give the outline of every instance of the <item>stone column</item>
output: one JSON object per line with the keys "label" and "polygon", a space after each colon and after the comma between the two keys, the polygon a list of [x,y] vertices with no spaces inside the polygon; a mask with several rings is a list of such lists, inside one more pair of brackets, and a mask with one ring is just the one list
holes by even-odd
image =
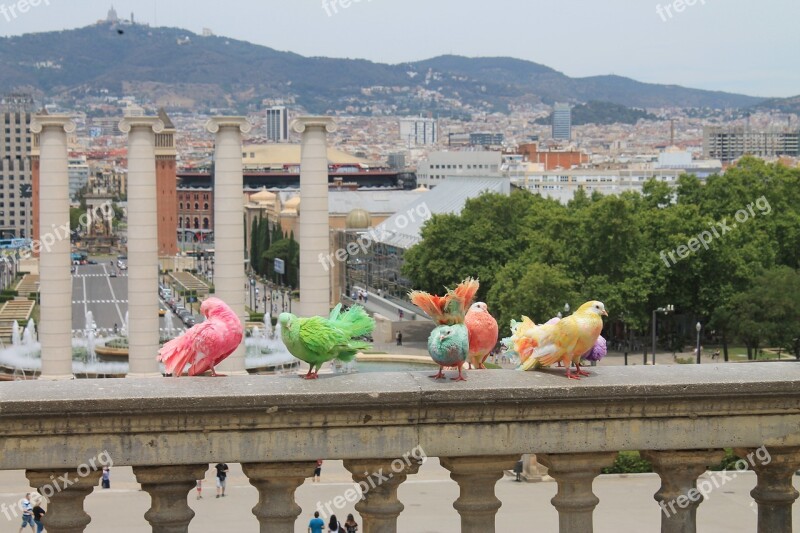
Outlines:
{"label": "stone column", "polygon": [[301,117],[292,122],[292,129],[302,135],[300,190],[301,201],[299,208],[298,240],[300,249],[300,313],[306,316],[317,315],[328,316],[330,308],[330,281],[329,272],[323,266],[321,260],[328,257],[330,253],[329,245],[328,174],[327,140],[325,135],[336,130],[332,117]]}
{"label": "stone column", "polygon": [[[250,131],[251,127],[245,117],[214,117],[207,122],[206,129],[215,135],[214,174],[214,225],[215,267],[214,276],[215,296],[221,299],[235,311],[244,324],[248,318],[245,308],[245,299],[243,289],[246,282],[245,267],[245,251],[243,217],[244,209],[243,190],[242,134]],[[217,369],[230,374],[246,375],[244,340],[239,346]]]}
{"label": "stone column", "polygon": [[703,492],[707,492],[714,488],[713,486],[697,488],[697,477],[706,471],[709,466],[720,462],[724,456],[723,450],[686,450],[682,451],[644,451],[641,456],[652,463],[654,471],[658,473],[662,482],[661,487],[654,497],[661,509],[661,533],[694,533],[696,529],[696,511],[703,499]]}
{"label": "stone column", "polygon": [[92,492],[102,474],[102,470],[94,470],[87,473],[76,471],[69,472],[53,470],[26,470],[26,476],[33,487],[49,500],[43,523],[48,533],[82,533],[91,521],[91,517],[84,511],[83,506],[84,499]]}
{"label": "stone column", "polygon": [[550,454],[538,454],[538,461],[549,469],[549,475],[556,480],[558,487],[558,492],[551,502],[559,512],[559,533],[593,533],[593,511],[600,500],[592,493],[592,484],[595,477],[601,473],[601,469],[613,465],[614,461],[617,456],[617,452],[598,452],[596,453]]}
{"label": "stone column", "polygon": [[151,496],[151,507],[145,514],[145,519],[151,524],[153,533],[188,533],[189,524],[195,515],[194,511],[188,506],[187,495],[196,485],[196,480],[203,479],[209,464],[197,465],[153,466],[134,466],[133,471],[143,490]]}
{"label": "stone column", "polygon": [[40,135],[40,171],[39,202],[46,208],[39,211],[40,250],[40,304],[39,339],[41,343],[42,362],[41,379],[72,379],[72,281],[70,271],[70,236],[67,134],[75,131],[75,125],[67,116],[36,115],[31,124],[31,131]]}
{"label": "stone column", "polygon": [[129,377],[154,377],[161,376],[157,359],[159,347],[158,284],[158,257],[155,146],[155,134],[163,131],[164,123],[156,117],[126,117],[120,123],[120,129],[128,135],[128,185],[127,189],[128,207],[128,301]]}
{"label": "stone column", "polygon": [[503,477],[505,470],[513,469],[520,456],[504,456],[482,457],[462,457],[440,458],[442,466],[451,472],[450,477],[459,484],[460,495],[453,505],[461,517],[461,533],[479,533],[495,531],[495,516],[501,506],[501,502],[495,495],[495,483]]}
{"label": "stone column", "polygon": [[751,495],[758,505],[758,533],[789,533],[793,532],[792,517],[792,507],[799,494],[793,485],[793,475],[800,467],[800,447],[774,448],[761,447],[757,449],[738,448],[734,450],[757,473],[757,487],[751,491]]}
{"label": "stone column", "polygon": [[363,520],[363,533],[397,533],[397,520],[404,507],[397,497],[397,491],[401,483],[406,480],[408,474],[416,474],[423,461],[410,457],[410,465],[403,459],[367,459],[345,460],[343,465],[352,475],[353,481],[360,485],[363,493],[362,498],[355,506]]}
{"label": "stone column", "polygon": [[295,529],[295,523],[302,510],[295,500],[295,490],[302,485],[305,479],[312,476],[315,468],[315,462],[311,461],[289,463],[262,463],[242,464],[243,470],[249,481],[259,491],[259,501],[252,511],[259,521],[261,533],[293,533]]}

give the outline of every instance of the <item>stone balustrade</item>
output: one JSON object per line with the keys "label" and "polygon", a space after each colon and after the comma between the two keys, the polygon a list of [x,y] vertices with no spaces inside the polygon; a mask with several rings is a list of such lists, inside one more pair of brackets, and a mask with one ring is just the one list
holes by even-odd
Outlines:
{"label": "stone balustrade", "polygon": [[[689,366],[593,368],[593,377],[579,381],[565,380],[561,371],[541,372],[487,371],[469,372],[467,383],[435,382],[422,373],[331,375],[310,383],[295,377],[234,376],[225,378],[121,379],[44,382],[35,381],[0,384],[0,469],[26,469],[29,481],[44,492],[54,476],[81,474],[80,481],[53,495],[45,521],[49,533],[82,532],[91,518],[83,512],[83,502],[96,484],[98,472],[85,473],[87,460],[107,452],[116,466],[130,465],[153,504],[145,516],[156,532],[187,532],[193,513],[186,503],[188,491],[210,462],[242,463],[245,474],[260,493],[253,512],[262,532],[291,532],[301,511],[294,498],[295,490],[312,474],[316,458],[343,459],[355,482],[368,489],[357,506],[366,533],[395,532],[402,508],[396,489],[418,470],[415,450],[439,458],[461,492],[455,503],[464,532],[495,531],[495,515],[502,504],[494,495],[495,483],[523,454],[535,453],[559,486],[552,503],[558,511],[561,533],[591,533],[593,510],[599,499],[592,493],[592,481],[620,450],[641,450],[663,480],[651,512],[661,514],[663,532],[692,532],[696,530],[697,478],[707,466],[718,462],[725,447],[746,458],[764,445],[772,458],[768,464],[756,463],[757,485],[752,494],[758,505],[758,532],[787,533],[792,531],[791,507],[798,495],[792,486],[792,475],[800,466],[800,365],[759,363]],[[394,472],[393,477],[376,482],[372,472]],[[662,514],[662,508],[677,501],[675,512]]]}

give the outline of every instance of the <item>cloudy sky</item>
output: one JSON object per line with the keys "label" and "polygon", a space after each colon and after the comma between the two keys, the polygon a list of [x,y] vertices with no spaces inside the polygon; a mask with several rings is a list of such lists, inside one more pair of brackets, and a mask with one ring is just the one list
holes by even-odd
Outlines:
{"label": "cloudy sky", "polygon": [[[423,59],[442,54],[474,56],[510,56],[539,62],[575,77],[614,73],[644,81],[750,94],[756,96],[790,96],[800,94],[800,0],[788,0],[464,0],[113,0],[114,8],[127,19],[133,11],[138,22],[185,28],[199,33],[205,26],[215,33],[305,55],[359,58],[392,63]],[[6,13],[21,0],[0,0],[0,36],[80,27],[105,17],[112,0],[26,0],[39,5],[13,17]]]}

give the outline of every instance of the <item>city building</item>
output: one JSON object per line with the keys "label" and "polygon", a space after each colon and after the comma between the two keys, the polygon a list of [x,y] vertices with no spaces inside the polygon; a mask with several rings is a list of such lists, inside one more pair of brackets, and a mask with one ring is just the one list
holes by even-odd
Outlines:
{"label": "city building", "polygon": [[[451,177],[445,180],[434,189],[427,191],[421,189],[417,191],[418,196],[403,205],[398,205],[395,213],[380,223],[373,222],[374,228],[355,231],[347,228],[335,229],[333,249],[349,250],[358,249],[357,253],[347,255],[338,267],[339,281],[335,284],[342,292],[333,296],[336,301],[350,294],[354,287],[365,288],[372,294],[379,294],[396,306],[404,307],[413,312],[417,312],[407,299],[408,292],[414,288],[402,272],[403,256],[406,250],[421,241],[421,230],[425,222],[436,214],[457,214],[461,212],[467,200],[488,192],[509,195],[511,189],[510,180],[506,178],[477,174],[470,176]],[[364,246],[363,242],[370,242],[369,246]]]}
{"label": "city building", "polygon": [[779,156],[800,156],[800,130],[768,131],[755,131],[745,127],[726,128],[722,127],[704,127],[703,132],[703,152],[705,157],[719,159],[723,162],[727,163],[745,155],[750,155],[765,158],[773,158]]}
{"label": "city building", "polygon": [[75,201],[80,190],[89,184],[90,169],[85,155],[69,156],[68,163],[69,193],[71,201]]}
{"label": "city building", "polygon": [[431,152],[426,160],[420,161],[417,171],[417,184],[432,187],[439,185],[447,178],[457,176],[499,176],[502,159],[502,153],[497,151],[474,150],[476,151],[443,151]]}
{"label": "city building", "polygon": [[569,169],[589,163],[589,156],[581,151],[573,150],[541,150],[538,142],[535,143],[523,144],[518,147],[518,153],[523,155],[529,163],[541,164],[545,170],[553,170],[558,168]]}
{"label": "city building", "polygon": [[504,136],[502,133],[480,132],[469,133],[469,141],[471,146],[502,146],[504,142]]}
{"label": "city building", "polygon": [[406,161],[405,154],[401,153],[390,153],[387,158],[387,164],[391,169],[398,170],[402,170],[406,168]]}
{"label": "city building", "polygon": [[401,141],[405,142],[408,146],[425,145],[435,145],[438,141],[438,127],[437,120],[432,118],[413,117],[409,118],[400,118],[400,135]]}
{"label": "city building", "polygon": [[552,138],[555,140],[560,140],[567,141],[571,140],[571,108],[569,104],[560,104],[556,103],[552,115]]}
{"label": "city building", "polygon": [[0,236],[5,237],[30,237],[33,229],[32,196],[32,163],[31,154],[33,145],[30,124],[32,116],[33,100],[31,96],[26,94],[8,94],[0,103],[0,176]]}
{"label": "city building", "polygon": [[177,227],[173,235],[173,240],[178,233],[178,242],[182,251],[196,247],[203,247],[206,243],[213,242],[214,214],[214,197],[212,188],[208,186],[179,186],[177,190]]}
{"label": "city building", "polygon": [[288,109],[284,106],[272,106],[266,109],[266,136],[269,141],[276,142],[287,142],[289,137],[288,124]]}

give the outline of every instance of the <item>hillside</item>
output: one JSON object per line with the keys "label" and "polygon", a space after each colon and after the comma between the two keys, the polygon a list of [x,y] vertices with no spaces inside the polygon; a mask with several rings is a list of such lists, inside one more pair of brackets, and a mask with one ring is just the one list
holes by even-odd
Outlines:
{"label": "hillside", "polygon": [[78,29],[0,38],[0,91],[31,90],[49,98],[68,101],[105,91],[115,95],[132,94],[169,107],[232,107],[240,110],[259,105],[263,99],[292,97],[310,112],[322,113],[348,109],[352,112],[402,114],[431,111],[442,114],[481,111],[507,111],[510,106],[542,102],[599,100],[636,107],[744,107],[759,104],[762,99],[741,95],[643,83],[617,76],[572,78],[541,64],[510,58],[474,58],[443,56],[419,62],[391,65],[359,60],[302,56],[224,37],[204,37],[176,28],[156,28],[140,25],[122,27],[122,34],[109,24],[97,24]]}
{"label": "hillside", "polygon": [[[572,125],[577,126],[588,124],[606,125],[615,123],[632,124],[636,124],[640,119],[651,120],[657,120],[656,116],[639,109],[633,109],[617,104],[607,102],[592,101],[572,107],[571,119]],[[535,121],[540,124],[550,124],[552,121],[552,115]]]}

